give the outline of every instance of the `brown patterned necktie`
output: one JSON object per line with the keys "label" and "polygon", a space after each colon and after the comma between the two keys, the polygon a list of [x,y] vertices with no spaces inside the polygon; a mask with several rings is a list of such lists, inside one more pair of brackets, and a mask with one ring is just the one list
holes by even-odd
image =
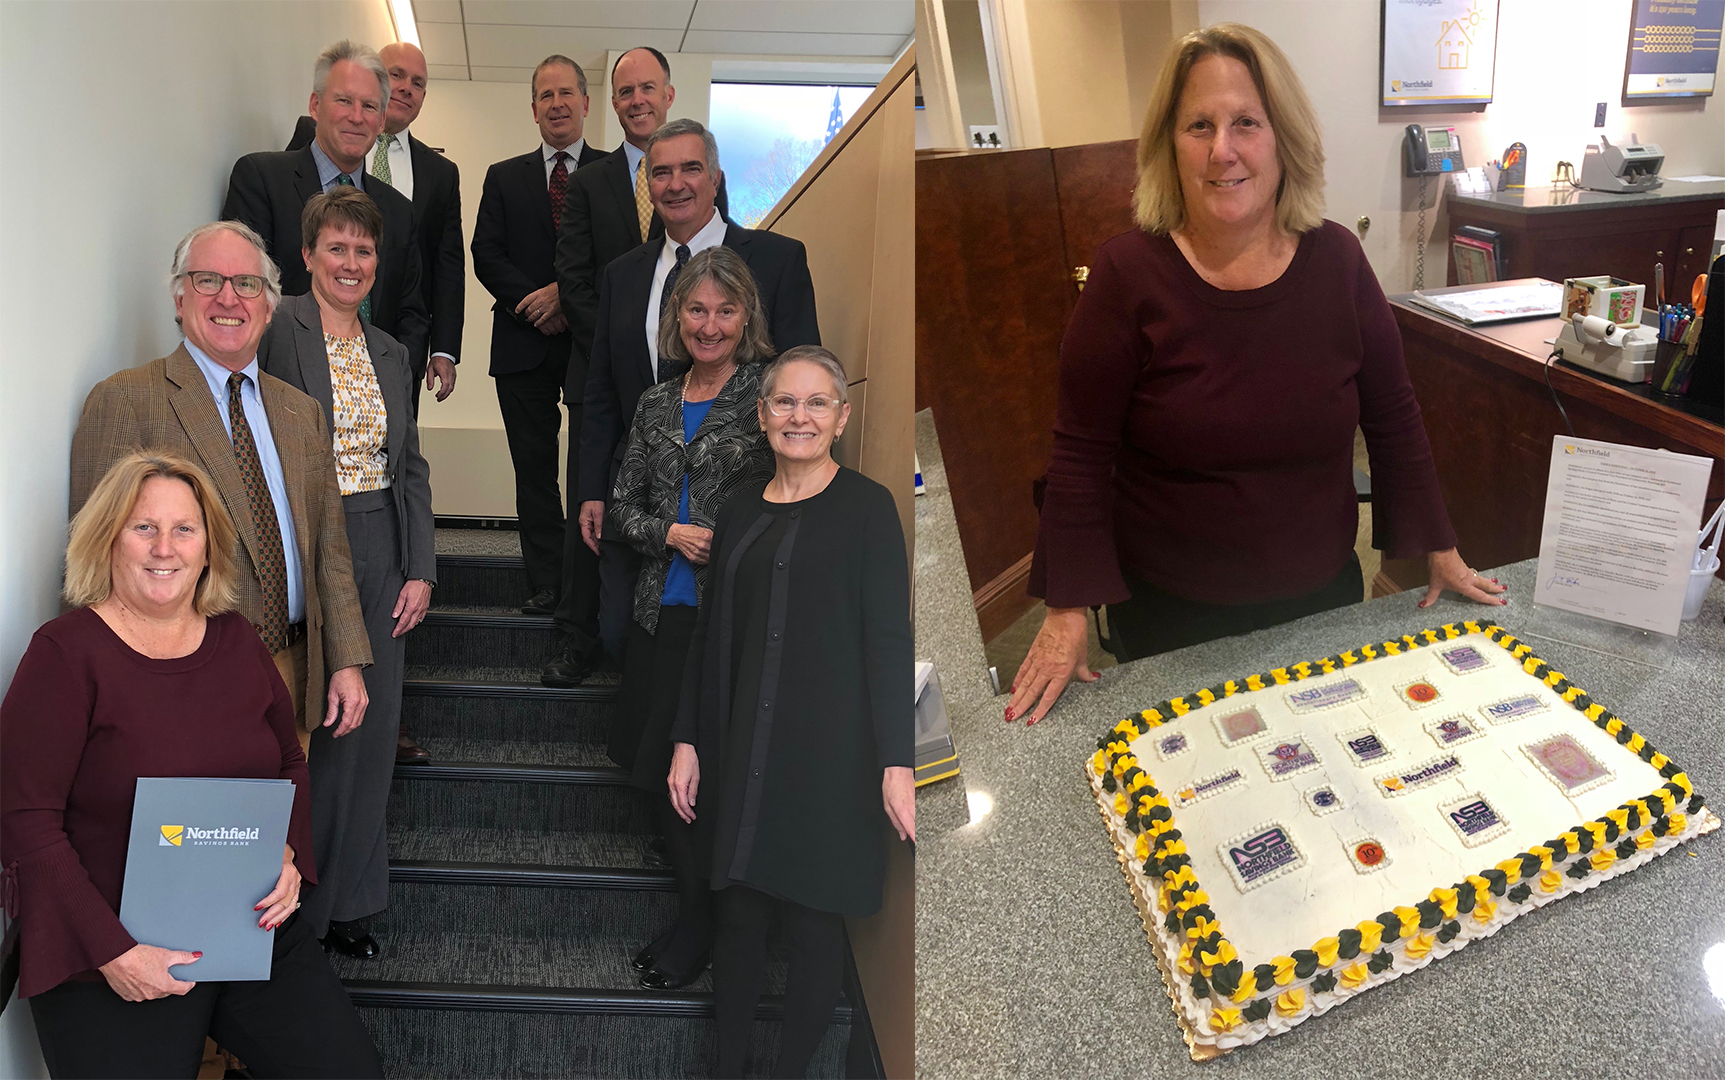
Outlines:
{"label": "brown patterned necktie", "polygon": [[288,611],[285,565],[279,522],[251,429],[244,410],[241,392],[245,379],[244,373],[234,372],[228,380],[229,415],[235,454],[245,486],[259,546],[258,573],[263,590],[264,610],[259,629],[267,648],[273,653],[285,646]]}
{"label": "brown patterned necktie", "polygon": [[648,167],[644,157],[637,169],[637,179],[635,189],[635,199],[641,240],[644,242],[648,237],[651,219],[654,211],[651,201],[648,183]]}
{"label": "brown patterned necktie", "polygon": [[550,199],[554,231],[559,229],[561,217],[565,202],[568,179],[568,170],[565,163],[569,156],[565,151],[557,151],[555,155],[555,164],[549,178],[548,190]]}

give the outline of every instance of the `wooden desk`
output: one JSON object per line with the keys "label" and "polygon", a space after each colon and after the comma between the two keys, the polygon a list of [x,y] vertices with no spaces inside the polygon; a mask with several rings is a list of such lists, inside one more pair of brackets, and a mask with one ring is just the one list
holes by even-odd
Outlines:
{"label": "wooden desk", "polygon": [[[1469,328],[1406,303],[1406,294],[1390,298],[1402,335],[1410,378],[1422,411],[1442,490],[1463,556],[1474,566],[1500,566],[1538,556],[1553,437],[1567,433],[1546,381],[1545,360],[1562,321],[1552,318]],[[1575,436],[1714,458],[1707,503],[1709,513],[1725,491],[1725,431],[1720,410],[1595,376],[1559,361],[1550,367],[1550,381],[1568,412]],[[1387,559],[1379,592],[1411,587],[1424,580],[1424,566]]]}

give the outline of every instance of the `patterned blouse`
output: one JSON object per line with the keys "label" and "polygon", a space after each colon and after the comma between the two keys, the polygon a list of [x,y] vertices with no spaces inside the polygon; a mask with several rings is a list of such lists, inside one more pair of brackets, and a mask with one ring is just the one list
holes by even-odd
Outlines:
{"label": "patterned blouse", "polygon": [[340,492],[344,496],[388,488],[386,408],[364,336],[345,338],[325,333],[324,337],[330,368],[334,418],[333,445]]}
{"label": "patterned blouse", "polygon": [[[755,405],[763,366],[757,362],[739,366],[713,401],[692,442],[684,443],[682,379],[671,379],[657,384],[641,396],[614,489],[610,515],[623,538],[644,556],[636,587],[634,613],[637,623],[654,633],[673,551],[665,543],[670,527],[678,521],[684,477],[688,479],[690,524],[712,529],[720,509],[737,489],[772,478],[777,464],[758,421]],[[697,597],[704,595],[709,576],[708,565],[695,566]]]}

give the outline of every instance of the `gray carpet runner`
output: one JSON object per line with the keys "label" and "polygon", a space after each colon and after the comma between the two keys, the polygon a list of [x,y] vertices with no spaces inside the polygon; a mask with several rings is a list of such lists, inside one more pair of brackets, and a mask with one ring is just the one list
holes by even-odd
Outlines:
{"label": "gray carpet runner", "polygon": [[[603,752],[617,693],[617,672],[604,670],[582,687],[562,691],[539,686],[537,672],[559,641],[550,619],[519,615],[518,604],[529,592],[514,532],[438,529],[439,581],[432,612],[408,640],[403,724],[433,755],[432,765],[398,767],[389,802],[390,908],[369,923],[385,954],[373,961],[330,958],[376,1039],[389,1077],[708,1077],[716,1056],[709,973],[676,994],[641,990],[629,962],[634,952],[670,923],[676,908],[670,873],[647,857],[654,821],[644,795],[629,787]],[[847,995],[811,1065],[810,1076],[831,1077],[866,1074],[872,1055],[851,1045],[853,1006]],[[775,936],[768,992],[757,1015],[749,1075],[765,1075],[776,1058],[784,972],[781,944]]]}

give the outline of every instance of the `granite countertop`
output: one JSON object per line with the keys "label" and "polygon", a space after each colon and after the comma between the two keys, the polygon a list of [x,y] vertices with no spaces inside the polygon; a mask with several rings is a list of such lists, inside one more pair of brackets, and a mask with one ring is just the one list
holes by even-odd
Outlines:
{"label": "granite countertop", "polygon": [[[1411,591],[1109,670],[1094,684],[1070,689],[1052,715],[1034,728],[1002,722],[1005,699],[992,697],[932,421],[918,414],[918,449],[928,492],[917,501],[917,656],[938,664],[964,772],[918,791],[921,840],[917,862],[917,1069],[919,1077],[1150,1076],[1614,1075],[1683,1078],[1725,1075],[1725,830],[1700,838],[1619,879],[1518,918],[1500,934],[1277,1036],[1203,1066],[1191,1062],[1082,768],[1101,733],[1115,720],[1158,700],[1240,675],[1463,619],[1493,617],[1514,632],[1532,597],[1533,561],[1494,570],[1516,599],[1495,611],[1449,597],[1421,612]],[[1530,636],[1536,650],[1679,762],[1715,809],[1725,805],[1725,724],[1718,702],[1725,675],[1725,586],[1715,580],[1699,620],[1684,625],[1676,668],[1669,672]]]}
{"label": "granite countertop", "polygon": [[1647,192],[1627,193],[1598,192],[1557,185],[1541,187],[1530,186],[1519,192],[1508,191],[1479,194],[1446,193],[1446,198],[1453,204],[1522,212],[1533,214],[1638,206],[1661,203],[1725,199],[1725,181],[1690,182],[1665,178],[1662,187]]}

